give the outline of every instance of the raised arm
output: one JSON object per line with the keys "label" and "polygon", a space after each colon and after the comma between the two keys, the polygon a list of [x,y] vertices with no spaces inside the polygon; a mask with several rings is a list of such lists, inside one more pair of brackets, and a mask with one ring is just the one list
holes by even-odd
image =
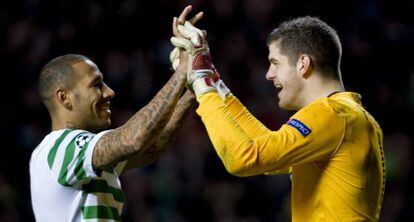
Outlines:
{"label": "raised arm", "polygon": [[[323,158],[333,153],[341,141],[344,130],[343,120],[325,106],[320,104],[312,106],[311,110],[306,109],[292,117],[292,122],[284,125],[277,131],[270,131],[254,117],[240,104],[223,101],[214,84],[214,74],[211,78],[212,65],[204,33],[187,23],[186,22],[183,26],[178,26],[179,30],[186,39],[172,39],[176,45],[186,49],[190,54],[188,63],[190,67],[187,78],[195,93],[200,106],[198,107],[197,112],[202,119],[214,148],[224,164],[228,172],[238,176],[248,176],[282,170],[294,165]],[[195,51],[196,42],[192,40],[194,35],[198,36],[202,43]],[[314,133],[309,136],[301,131],[307,125]],[[204,62],[203,66],[199,66],[198,60]],[[312,136],[325,134],[328,130],[327,136]],[[199,53],[201,47],[206,50]],[[198,57],[207,58],[203,60],[199,60]],[[336,144],[327,147],[326,144]],[[336,126],[333,130],[331,126]]]}
{"label": "raised arm", "polygon": [[[154,143],[150,148],[143,153],[139,153],[133,157],[129,159],[127,165],[124,170],[130,169],[136,167],[150,164],[157,160],[160,154],[164,152],[174,141],[176,136],[184,121],[185,117],[188,113],[191,108],[195,103],[195,94],[188,89],[180,99],[172,115],[170,120],[167,125],[162,131]],[[184,24],[186,17],[192,10],[192,6],[187,6],[183,11],[179,17],[173,21],[173,27],[172,27],[174,36],[178,37],[182,36],[181,35],[176,27],[180,24]],[[180,48],[174,48],[170,55],[170,59],[172,63],[172,68],[175,70],[180,62]],[[203,12],[198,12],[193,18],[188,21],[192,24],[197,23],[203,16]]]}
{"label": "raised arm", "polygon": [[176,137],[178,132],[181,128],[188,113],[194,106],[195,102],[195,96],[191,91],[187,90],[178,102],[172,115],[167,125],[161,132],[154,143],[142,154],[136,155],[132,158],[129,159],[125,169],[126,170],[133,168],[150,164],[156,161],[161,153],[163,153],[174,141]]}
{"label": "raised arm", "polygon": [[132,156],[145,151],[165,126],[170,118],[176,104],[185,86],[186,81],[186,77],[185,69],[179,68],[151,101],[151,102],[139,111],[122,126],[107,133],[98,141],[95,147],[92,160],[94,169],[102,169],[108,166],[113,165],[129,158]]}
{"label": "raised arm", "polygon": [[[180,64],[171,78],[150,102],[122,126],[105,134],[97,143],[95,147],[92,160],[94,169],[102,169],[120,162],[143,154],[146,150],[150,148],[155,141],[160,135],[161,131],[165,128],[184,89],[186,84],[187,54],[181,51],[180,56]],[[193,7],[189,6],[183,10],[178,19],[174,19],[173,24],[173,31],[176,35],[176,30],[179,22],[184,21],[186,17],[191,11]],[[195,16],[195,20],[199,20],[202,16],[200,13]]]}

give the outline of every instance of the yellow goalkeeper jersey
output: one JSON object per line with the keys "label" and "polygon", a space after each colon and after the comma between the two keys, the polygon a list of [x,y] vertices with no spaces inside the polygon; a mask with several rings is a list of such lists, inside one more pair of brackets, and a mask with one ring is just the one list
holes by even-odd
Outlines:
{"label": "yellow goalkeeper jersey", "polygon": [[385,166],[382,145],[382,132],[377,122],[362,106],[359,94],[348,92],[337,93],[327,98],[318,99],[300,110],[295,114],[278,131],[272,131],[268,129],[248,112],[238,99],[231,95],[224,102],[216,92],[211,92],[197,98],[200,104],[196,112],[200,115],[215,149],[228,171],[237,176],[247,176],[261,174],[284,173],[291,172],[292,194],[292,221],[378,221],[385,188]]}

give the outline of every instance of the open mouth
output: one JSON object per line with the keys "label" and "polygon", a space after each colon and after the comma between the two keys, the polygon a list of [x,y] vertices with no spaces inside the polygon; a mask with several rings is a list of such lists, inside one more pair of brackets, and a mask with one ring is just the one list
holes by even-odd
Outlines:
{"label": "open mouth", "polygon": [[275,84],[275,88],[281,90],[283,87],[281,84]]}
{"label": "open mouth", "polygon": [[99,106],[99,108],[100,110],[105,111],[110,113],[110,102],[108,101],[103,103]]}
{"label": "open mouth", "polygon": [[280,94],[283,88],[284,87],[280,84],[275,84],[275,86],[277,93],[278,97],[280,97]]}

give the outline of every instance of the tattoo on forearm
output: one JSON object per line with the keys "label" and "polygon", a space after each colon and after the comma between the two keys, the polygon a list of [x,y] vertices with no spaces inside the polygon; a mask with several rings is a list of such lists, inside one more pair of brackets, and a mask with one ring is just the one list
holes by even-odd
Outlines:
{"label": "tattoo on forearm", "polygon": [[180,99],[175,108],[174,112],[171,117],[166,127],[162,131],[157,138],[154,144],[143,153],[135,155],[134,158],[130,159],[126,167],[126,170],[140,166],[142,166],[153,163],[157,160],[159,155],[163,153],[174,141],[176,137],[184,122],[185,118],[195,103],[195,97],[192,93],[187,91]]}
{"label": "tattoo on forearm", "polygon": [[183,97],[179,102],[176,107],[174,112],[170,120],[165,128],[157,139],[155,146],[159,149],[166,149],[174,140],[179,130],[182,126],[184,122],[185,118],[184,118],[188,113],[195,102],[195,99],[190,98],[190,99],[183,96]]}
{"label": "tattoo on forearm", "polygon": [[152,129],[161,115],[160,113],[161,113],[165,110],[168,105],[166,101],[163,101],[163,102],[160,108],[159,107],[159,112],[157,112],[154,116],[154,117],[149,124],[148,123],[147,130],[148,130]]}
{"label": "tattoo on forearm", "polygon": [[138,154],[141,154],[150,147],[156,137],[157,137],[167,124],[171,116],[179,98],[185,86],[186,81],[182,73],[176,72],[164,86],[151,101],[151,102],[139,111],[122,126],[102,136],[95,147],[93,162],[95,169],[100,169],[104,167],[127,159]]}

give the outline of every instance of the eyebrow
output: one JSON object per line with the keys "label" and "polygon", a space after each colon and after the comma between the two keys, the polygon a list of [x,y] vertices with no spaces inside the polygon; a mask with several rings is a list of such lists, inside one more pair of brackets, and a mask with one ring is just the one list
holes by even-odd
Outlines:
{"label": "eyebrow", "polygon": [[270,57],[268,58],[269,62],[274,63],[280,63],[278,62],[280,61],[275,58]]}
{"label": "eyebrow", "polygon": [[103,81],[103,76],[102,75],[98,75],[94,77],[90,82],[91,86],[92,85],[100,81]]}

